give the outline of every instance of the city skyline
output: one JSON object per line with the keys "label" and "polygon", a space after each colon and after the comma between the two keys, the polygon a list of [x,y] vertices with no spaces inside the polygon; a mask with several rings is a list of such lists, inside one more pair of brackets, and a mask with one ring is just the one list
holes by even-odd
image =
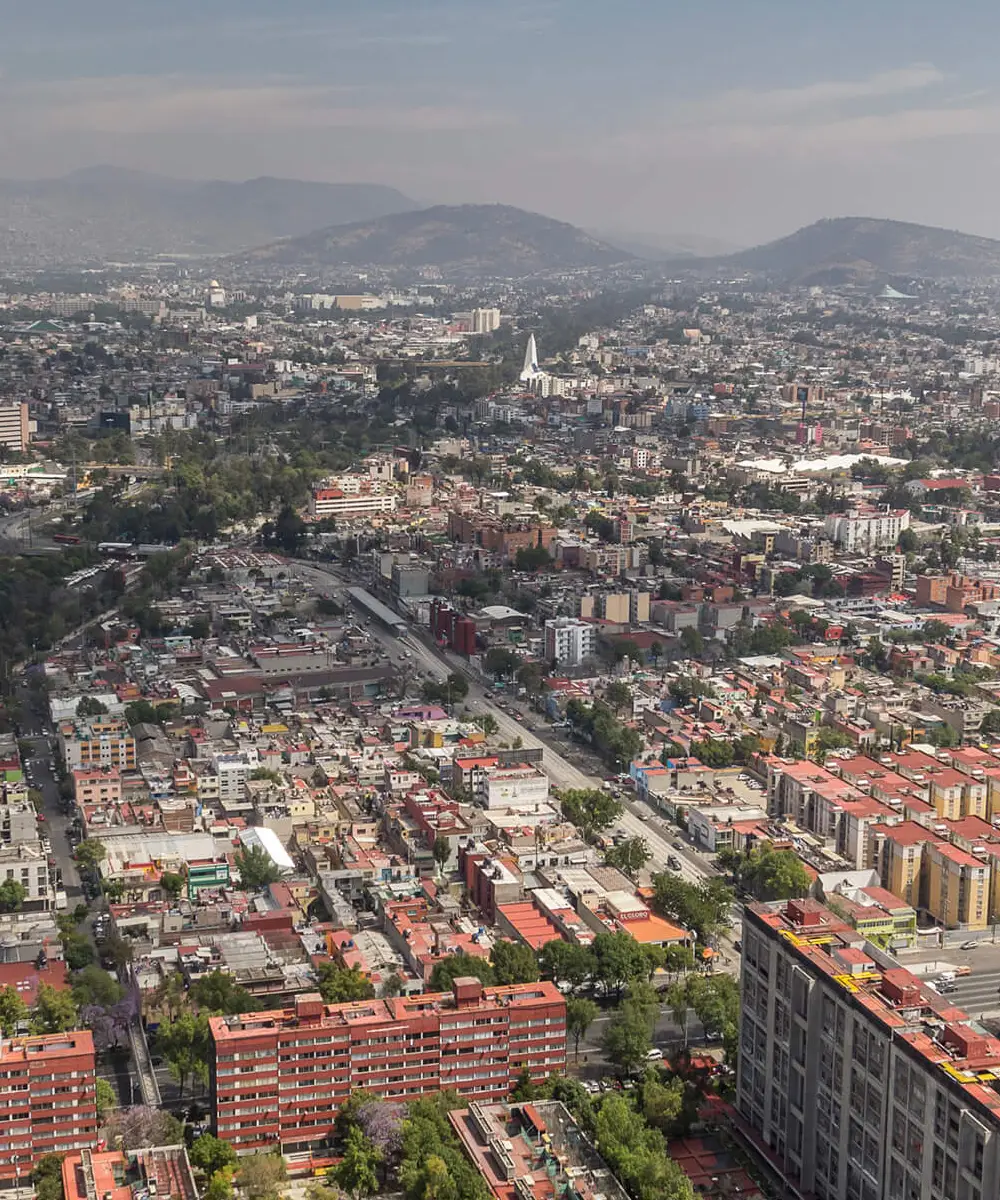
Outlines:
{"label": "city skyline", "polygon": [[988,142],[1000,123],[1000,107],[988,73],[988,52],[1000,15],[976,1],[976,42],[940,8],[890,1],[873,14],[852,3],[823,14],[776,0],[750,13],[725,0],[689,12],[668,5],[654,12],[632,0],[616,5],[613,31],[593,0],[498,7],[441,0],[405,6],[389,0],[357,13],[307,0],[283,7],[280,17],[259,0],[239,6],[220,0],[207,12],[183,0],[166,15],[104,0],[81,12],[61,0],[51,0],[7,16],[0,66],[0,152],[7,178],[44,177],[103,162],[184,177],[237,179],[262,175],[389,184],[426,203],[503,202],[613,233],[695,233],[745,245],[778,237],[823,216],[870,214],[1000,236],[1000,222],[986,200],[996,179]]}

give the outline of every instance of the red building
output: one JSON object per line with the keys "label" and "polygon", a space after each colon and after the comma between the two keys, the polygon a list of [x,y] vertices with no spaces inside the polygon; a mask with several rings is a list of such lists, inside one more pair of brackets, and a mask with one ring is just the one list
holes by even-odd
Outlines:
{"label": "red building", "polygon": [[450,1088],[473,1099],[493,1100],[507,1097],[525,1067],[537,1083],[564,1070],[566,1058],[565,998],[551,982],[484,988],[477,978],[456,978],[452,991],[326,1006],[316,993],[296,997],[294,1008],[210,1019],[213,1046],[210,1061],[213,1132],[243,1153],[279,1148],[284,1152],[322,1147],[332,1135],[337,1111],[355,1089],[405,1102],[423,1094]]}
{"label": "red building", "polygon": [[94,1145],[97,1137],[97,1127],[94,1042],[89,1030],[5,1040],[0,1044],[0,1120],[4,1151],[0,1156],[0,1184],[25,1183],[34,1164],[45,1154],[62,1153]]}

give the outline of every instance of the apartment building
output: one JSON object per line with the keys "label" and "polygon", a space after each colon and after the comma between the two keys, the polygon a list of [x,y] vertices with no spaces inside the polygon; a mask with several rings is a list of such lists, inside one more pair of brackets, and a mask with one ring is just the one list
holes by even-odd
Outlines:
{"label": "apartment building", "polygon": [[560,617],[545,622],[544,631],[545,659],[554,660],[561,666],[577,666],[596,654],[597,646],[597,627],[591,624],[571,618]]}
{"label": "apartment building", "polygon": [[315,488],[310,503],[310,515],[315,518],[353,519],[395,512],[397,500],[395,493],[381,490],[379,484],[370,484],[366,489],[347,491],[339,487]]}
{"label": "apartment building", "polygon": [[28,449],[30,438],[30,427],[28,403],[0,403],[0,445],[7,449],[22,453]]}
{"label": "apartment building", "polygon": [[97,717],[90,719],[83,719],[60,724],[58,737],[59,745],[67,770],[117,768],[122,771],[134,771],[136,766],[136,743],[127,722],[122,719],[111,717]]}
{"label": "apartment building", "polygon": [[995,1198],[1000,1165],[1000,1040],[922,983],[816,900],[752,905],[745,910],[743,932],[742,1012],[737,1081],[737,1107],[751,1134],[788,1182],[790,1194],[829,1200],[938,1200],[942,1197]]}
{"label": "apartment building", "polygon": [[0,845],[0,881],[8,880],[20,883],[25,893],[24,904],[29,909],[44,909],[50,907],[50,902],[53,898],[50,893],[48,861],[38,841]]}
{"label": "apartment building", "polygon": [[538,1082],[566,1068],[565,999],[555,986],[547,982],[484,989],[479,980],[467,977],[455,979],[451,992],[325,1006],[318,993],[299,995],[292,1009],[211,1018],[210,1078],[213,1131],[243,1154],[280,1147],[283,1152],[324,1146],[332,1135],[337,1111],[356,1088],[378,1096],[403,1101],[448,1088],[474,1099],[504,1099],[525,1067]]}
{"label": "apartment building", "polygon": [[26,1184],[31,1169],[43,1155],[67,1152],[92,1146],[97,1140],[97,1127],[94,1042],[89,1030],[0,1040],[0,1185]]}
{"label": "apartment building", "polygon": [[936,921],[950,928],[985,929],[989,918],[990,863],[948,842],[934,842],[926,848],[928,879],[928,909]]}
{"label": "apartment building", "polygon": [[885,510],[862,507],[844,514],[831,513],[824,520],[824,532],[828,538],[848,553],[869,553],[877,549],[895,546],[902,531],[910,526],[910,513],[908,509]]}
{"label": "apartment building", "polygon": [[537,807],[548,802],[550,781],[547,775],[533,764],[518,764],[507,767],[498,764],[478,767],[471,772],[471,786],[474,799],[486,809]]}
{"label": "apartment building", "polygon": [[118,805],[122,798],[122,784],[120,772],[116,768],[100,769],[89,769],[79,768],[72,772],[75,799],[78,805]]}

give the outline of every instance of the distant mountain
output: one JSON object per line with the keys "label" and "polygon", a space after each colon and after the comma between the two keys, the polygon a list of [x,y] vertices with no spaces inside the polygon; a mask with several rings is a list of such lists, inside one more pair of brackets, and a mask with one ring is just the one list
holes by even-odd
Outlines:
{"label": "distant mountain", "polygon": [[731,254],[741,250],[742,246],[716,238],[693,234],[664,234],[588,229],[590,235],[628,252],[637,257],[654,261],[681,258],[691,256],[717,256]]}
{"label": "distant mountain", "polygon": [[796,282],[834,283],[852,281],[869,283],[887,276],[906,278],[965,279],[1000,276],[1000,241],[939,228],[889,220],[850,217],[822,220],[778,240],[728,256],[703,261],[703,265],[736,273],[761,273]]}
{"label": "distant mountain", "polygon": [[371,219],[416,208],[416,203],[393,188],[374,184],[331,184],[264,177],[242,182],[181,180],[103,165],[51,179],[0,182],[0,267],[55,261],[73,263],[141,258],[158,254],[220,255],[282,237],[292,237],[323,226]]}
{"label": "distant mountain", "polygon": [[263,246],[248,256],[253,261],[308,268],[344,266],[377,266],[399,269],[437,268],[449,276],[474,274],[507,277],[521,277],[540,272],[611,266],[631,259],[633,255],[599,240],[572,225],[506,205],[461,205],[432,207],[324,229],[302,236]]}

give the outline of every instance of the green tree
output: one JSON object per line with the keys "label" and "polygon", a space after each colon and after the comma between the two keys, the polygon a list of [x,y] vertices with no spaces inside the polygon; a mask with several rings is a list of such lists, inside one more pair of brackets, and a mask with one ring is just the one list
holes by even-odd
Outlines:
{"label": "green tree", "polygon": [[433,992],[450,991],[455,978],[470,976],[477,978],[486,986],[492,985],[494,981],[493,968],[485,958],[464,953],[458,953],[444,958],[435,964],[429,983],[429,990]]}
{"label": "green tree", "polygon": [[543,546],[522,547],[516,552],[514,564],[517,571],[532,572],[552,565],[552,557]]}
{"label": "green tree", "polygon": [[202,1082],[207,1081],[210,1040],[207,1014],[184,1011],[174,1020],[161,1023],[157,1031],[156,1044],[167,1063],[171,1076],[177,1081],[181,1095],[189,1078],[194,1078]]}
{"label": "green tree", "polygon": [[320,993],[326,1003],[337,1004],[369,999],[375,996],[375,989],[369,978],[364,974],[358,966],[346,967],[337,962],[325,961],[317,965],[318,986]]}
{"label": "green tree", "polygon": [[356,1200],[376,1192],[379,1185],[377,1168],[382,1156],[374,1145],[356,1125],[349,1130],[343,1152],[343,1157],[332,1173],[337,1184]]}
{"label": "green tree", "polygon": [[579,1060],[579,1047],[582,1039],[591,1025],[599,1014],[600,1010],[597,1004],[589,998],[570,996],[566,1002],[566,1027],[568,1036],[573,1038],[575,1059]]}
{"label": "green tree", "polygon": [[618,844],[611,847],[605,853],[605,864],[618,869],[635,879],[652,857],[648,844],[644,838],[638,836],[626,839]]}
{"label": "green tree", "polygon": [[498,939],[493,946],[492,963],[495,982],[501,985],[536,982],[539,977],[539,968],[536,954],[524,943]]}
{"label": "green tree", "polygon": [[594,936],[593,951],[595,962],[595,976],[604,986],[607,991],[614,991],[620,995],[631,980],[647,978],[647,962],[641,945],[629,934],[623,931],[614,933],[603,931]]}
{"label": "green tree", "polygon": [[237,1154],[230,1144],[207,1132],[200,1135],[192,1144],[189,1153],[190,1161],[207,1176],[211,1176],[237,1164]]}
{"label": "green tree", "polygon": [[493,716],[488,713],[484,713],[473,718],[475,724],[479,726],[485,736],[488,737],[495,736],[499,731],[499,725]]}
{"label": "green tree", "polygon": [[184,888],[185,882],[184,878],[181,874],[167,871],[162,873],[160,879],[160,884],[161,888],[166,895],[175,899],[179,898]]}
{"label": "green tree", "polygon": [[64,1155],[60,1153],[49,1153],[39,1158],[31,1172],[31,1179],[35,1186],[36,1200],[65,1200],[62,1179],[62,1162]]}
{"label": "green tree", "polygon": [[729,742],[711,738],[691,742],[691,754],[706,766],[715,769],[725,769],[733,764],[735,757],[734,746]]}
{"label": "green tree", "polygon": [[14,987],[8,985],[0,990],[0,1032],[7,1037],[13,1037],[20,1025],[28,1020],[29,1014],[28,1006]]}
{"label": "green tree", "polygon": [[699,942],[704,945],[713,940],[722,929],[728,927],[734,896],[733,891],[720,879],[710,879],[698,884],[690,884],[667,871],[653,876],[653,907],[662,915],[695,933]]}
{"label": "green tree", "polygon": [[752,895],[759,900],[767,901],[798,898],[808,895],[812,885],[812,880],[798,856],[791,850],[775,850],[765,846],[736,857],[733,867],[733,873],[739,889]]}
{"label": "green tree", "polygon": [[555,938],[544,945],[539,953],[539,963],[542,976],[558,984],[566,983],[575,988],[581,987],[593,974],[595,967],[595,960],[591,951],[586,947]]}
{"label": "green tree", "polygon": [[232,975],[217,969],[199,976],[192,984],[189,991],[189,998],[199,1010],[212,1014],[227,1015],[259,1011],[261,1003],[245,989],[237,984]]}
{"label": "green tree", "polygon": [[617,680],[609,684],[604,693],[604,701],[617,713],[631,706],[632,700],[632,691],[623,681]]}
{"label": "green tree", "polygon": [[97,1120],[102,1125],[117,1105],[117,1097],[114,1089],[108,1081],[99,1075],[96,1079],[96,1100]]}
{"label": "green tree", "polygon": [[505,647],[495,646],[488,649],[484,658],[484,665],[487,672],[495,677],[512,676],[517,669],[520,662],[519,656]]}
{"label": "green tree", "polygon": [[32,1020],[32,1033],[37,1034],[59,1033],[76,1028],[78,1017],[77,1010],[70,991],[57,989],[43,982],[39,985]]}
{"label": "green tree", "polygon": [[692,627],[686,627],[681,630],[680,641],[685,652],[689,658],[700,658],[704,652],[704,638],[698,630]]}
{"label": "green tree", "polygon": [[642,1115],[622,1095],[611,1093],[603,1097],[594,1122],[595,1141],[602,1155],[636,1200],[694,1200],[694,1191],[691,1183],[678,1165],[670,1158],[662,1132],[647,1125]]}
{"label": "green tree", "polygon": [[437,864],[439,874],[443,872],[445,866],[451,857],[452,853],[451,843],[448,837],[443,834],[439,834],[435,839],[432,846],[432,856]]}
{"label": "green tree", "polygon": [[71,991],[75,1003],[81,1008],[91,1005],[109,1009],[123,998],[123,989],[119,982],[105,970],[95,964],[91,964],[76,973],[73,978]]}
{"label": "green tree", "polygon": [[237,852],[235,857],[236,865],[243,886],[252,891],[258,891],[280,880],[280,872],[270,857],[262,847],[257,845],[250,845]]}
{"label": "green tree", "polygon": [[234,1195],[233,1182],[233,1171],[231,1168],[214,1173],[210,1178],[202,1196],[202,1200],[233,1200]]}
{"label": "green tree", "polygon": [[77,861],[82,868],[96,871],[99,865],[106,857],[106,847],[99,839],[89,838],[80,842],[76,848],[75,855]]}
{"label": "green tree", "polygon": [[249,1200],[278,1200],[280,1193],[280,1186],[286,1178],[286,1169],[284,1161],[280,1154],[256,1154],[240,1158],[235,1178],[237,1184]]}
{"label": "green tree", "polygon": [[678,1132],[677,1126],[683,1114],[685,1101],[685,1088],[683,1080],[677,1076],[664,1083],[658,1071],[648,1070],[645,1074],[639,1088],[638,1101],[641,1112],[648,1123],[668,1135]]}
{"label": "green tree", "polygon": [[586,839],[590,840],[615,824],[621,815],[622,806],[610,793],[602,789],[566,789],[559,795],[562,811],[567,820],[578,826]]}
{"label": "green tree", "polygon": [[647,1013],[639,1006],[630,1004],[626,1001],[610,1020],[604,1035],[603,1046],[609,1062],[624,1075],[629,1074],[645,1061],[652,1044],[652,1028]]}
{"label": "green tree", "polygon": [[8,879],[0,883],[0,912],[9,913],[19,911],[22,907],[27,894],[25,887],[18,880]]}
{"label": "green tree", "polygon": [[690,947],[678,943],[665,947],[665,968],[676,976],[684,972],[693,969],[695,962],[694,955]]}

